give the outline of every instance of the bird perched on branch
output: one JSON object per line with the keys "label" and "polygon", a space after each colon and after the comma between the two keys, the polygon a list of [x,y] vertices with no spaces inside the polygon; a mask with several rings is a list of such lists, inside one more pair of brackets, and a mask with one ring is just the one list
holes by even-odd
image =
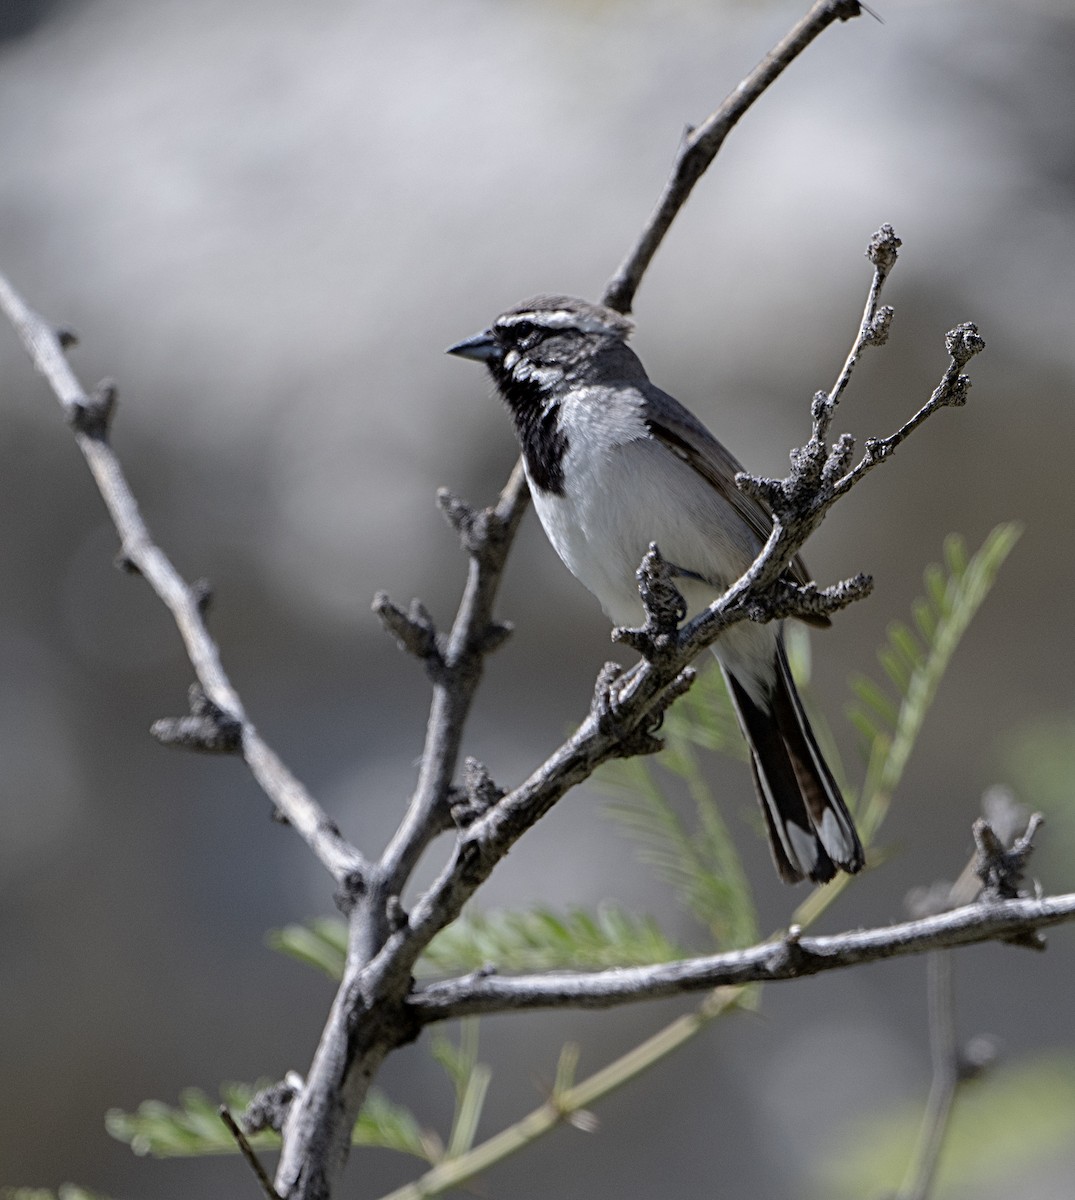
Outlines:
{"label": "bird perched on branch", "polygon": [[[609,308],[570,297],[540,296],[505,311],[484,331],[451,347],[448,353],[485,363],[511,414],[537,514],[563,564],[595,595],[615,625],[638,626],[645,618],[635,573],[651,542],[656,542],[692,615],[702,611],[748,569],[769,536],[772,520],[763,507],[734,484],[740,464],[687,409],[653,384],[627,342],[633,322]],[[780,624],[742,621],[727,629],[713,645],[750,751],[754,777],[777,869],[784,881],[830,881],[838,868],[854,874],[864,865],[863,850],[840,791],[821,754],[790,675]],[[797,557],[787,569],[794,582],[808,582],[803,564]]]}

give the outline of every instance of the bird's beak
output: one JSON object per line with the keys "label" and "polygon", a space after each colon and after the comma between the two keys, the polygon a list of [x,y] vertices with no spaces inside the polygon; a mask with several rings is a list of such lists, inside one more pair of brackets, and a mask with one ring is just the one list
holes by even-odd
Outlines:
{"label": "bird's beak", "polygon": [[480,333],[459,342],[447,349],[446,353],[463,358],[481,362],[487,362],[500,356],[502,352],[499,344],[489,328]]}

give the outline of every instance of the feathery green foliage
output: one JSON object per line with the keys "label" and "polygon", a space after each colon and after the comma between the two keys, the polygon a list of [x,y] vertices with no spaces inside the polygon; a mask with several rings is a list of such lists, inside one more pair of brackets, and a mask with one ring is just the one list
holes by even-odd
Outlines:
{"label": "feathery green foliage", "polygon": [[[700,672],[695,685],[664,717],[665,750],[654,760],[639,758],[604,764],[599,783],[614,796],[608,812],[638,847],[639,858],[653,867],[674,890],[681,904],[707,931],[717,943],[726,946],[744,946],[756,940],[757,929],[753,899],[735,847],[698,762],[698,747],[743,757],[746,749],[717,663]],[[688,825],[669,801],[661,775],[683,781],[694,807],[694,822]]]}
{"label": "feathery green foliage", "polygon": [[[629,914],[611,904],[602,904],[592,913],[577,907],[560,914],[542,906],[526,912],[465,913],[433,939],[416,968],[419,976],[444,975],[477,970],[492,963],[501,971],[531,971],[557,969],[591,969],[669,961],[682,955],[682,950],[667,939],[651,918]],[[305,925],[294,924],[269,934],[269,945],[338,979],[342,976],[346,953],[346,926],[340,918],[318,918]]]}
{"label": "feathery green foliage", "polygon": [[[656,759],[619,760],[604,765],[599,780],[615,797],[609,810],[623,830],[639,844],[639,857],[656,869],[675,891],[682,904],[721,946],[747,945],[757,937],[754,903],[736,851],[699,764],[698,749],[744,757],[745,748],[721,673],[715,666],[700,672],[695,686],[665,715],[665,751]],[[894,621],[878,656],[891,686],[887,689],[864,675],[853,682],[856,699],[849,715],[865,741],[869,765],[858,813],[859,829],[867,846],[879,828],[951,657],[1020,533],[1016,524],[997,525],[974,556],[968,556],[963,540],[954,534],[946,540],[944,566],[933,564],[925,570],[925,594],[912,604],[913,626]],[[669,960],[681,954],[651,920],[605,905],[595,915],[576,908],[560,916],[549,910],[464,916],[434,939],[418,967],[426,975],[474,970],[491,962],[504,971],[614,966]],[[346,953],[346,927],[337,918],[286,927],[270,936],[271,945],[339,979]],[[694,807],[694,821],[686,822],[669,799],[662,772],[685,787]],[[798,917],[808,917],[824,899],[810,899]],[[823,896],[830,899],[840,890],[831,888]]]}
{"label": "feathery green foliage", "polygon": [[[130,1145],[135,1154],[159,1157],[203,1156],[238,1152],[236,1143],[219,1116],[220,1102],[214,1102],[197,1088],[182,1091],[179,1106],[171,1106],[159,1101],[144,1101],[133,1114],[115,1108],[106,1114],[106,1128],[113,1137]],[[353,1131],[352,1144],[394,1150],[432,1161],[437,1142],[423,1131],[409,1110],[393,1103],[375,1089],[371,1089]],[[221,1087],[222,1102],[236,1115],[245,1110],[259,1088],[241,1084],[226,1084]],[[281,1138],[273,1132],[264,1131],[248,1137],[252,1148],[279,1148]]]}
{"label": "feathery green foliage", "polygon": [[[895,621],[878,655],[891,687],[887,689],[867,676],[855,676],[850,683],[855,696],[848,716],[860,733],[867,765],[866,777],[858,801],[849,787],[844,789],[869,860],[878,857],[873,845],[942,679],[961,638],[989,592],[1000,568],[1022,531],[1017,523],[1004,523],[993,528],[977,552],[969,558],[962,537],[951,533],[944,545],[945,565],[931,564],[924,572],[925,594],[912,602],[913,627]],[[824,889],[814,890],[797,909],[792,920],[807,927],[842,893],[852,878],[841,874]]]}
{"label": "feathery green foliage", "polygon": [[331,978],[338,981],[342,978],[346,963],[347,943],[347,925],[340,917],[319,917],[311,919],[308,923],[294,923],[277,930],[270,930],[265,939],[270,947],[324,972]]}
{"label": "feathery green foliage", "polygon": [[682,950],[668,940],[650,917],[632,915],[611,904],[601,904],[594,913],[576,907],[561,914],[539,907],[527,912],[465,913],[432,941],[419,965],[419,974],[450,974],[479,969],[490,963],[504,971],[533,971],[559,969],[592,969],[669,961],[681,956]]}
{"label": "feathery green foliage", "polygon": [[944,565],[932,564],[924,572],[925,594],[912,604],[913,626],[895,621],[889,628],[887,641],[877,655],[898,698],[868,677],[857,677],[852,684],[856,697],[848,715],[864,739],[868,767],[857,819],[864,842],[872,839],[882,821],[951,658],[969,624],[989,592],[1000,568],[1022,531],[1015,522],[996,525],[978,551],[969,558],[962,538],[953,534],[945,540]]}
{"label": "feathery green foliage", "polygon": [[444,1157],[451,1159],[469,1151],[473,1144],[492,1074],[491,1069],[478,1060],[479,1022],[475,1019],[460,1021],[460,1036],[458,1045],[440,1031],[433,1036],[431,1050],[433,1056],[449,1076],[455,1089],[455,1111]]}

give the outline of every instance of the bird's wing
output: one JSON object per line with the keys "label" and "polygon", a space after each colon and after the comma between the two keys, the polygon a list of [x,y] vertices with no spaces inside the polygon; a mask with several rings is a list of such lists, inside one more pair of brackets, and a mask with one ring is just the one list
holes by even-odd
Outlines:
{"label": "bird's wing", "polygon": [[[767,540],[772,528],[771,516],[762,504],[739,489],[735,483],[735,474],[745,469],[690,411],[673,398],[651,384],[646,390],[644,418],[650,433],[711,485],[744,521],[762,544]],[[789,574],[795,583],[802,585],[810,582],[811,578],[801,557],[797,555],[788,566]],[[809,622],[821,625],[830,625],[828,618],[818,618]]]}

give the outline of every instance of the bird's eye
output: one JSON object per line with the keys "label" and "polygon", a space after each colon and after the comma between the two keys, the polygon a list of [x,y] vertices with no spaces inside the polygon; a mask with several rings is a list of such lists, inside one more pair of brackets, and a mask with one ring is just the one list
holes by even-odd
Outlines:
{"label": "bird's eye", "polygon": [[526,340],[532,336],[538,327],[531,321],[521,321],[515,323],[512,327],[513,332],[517,341],[522,341]]}

